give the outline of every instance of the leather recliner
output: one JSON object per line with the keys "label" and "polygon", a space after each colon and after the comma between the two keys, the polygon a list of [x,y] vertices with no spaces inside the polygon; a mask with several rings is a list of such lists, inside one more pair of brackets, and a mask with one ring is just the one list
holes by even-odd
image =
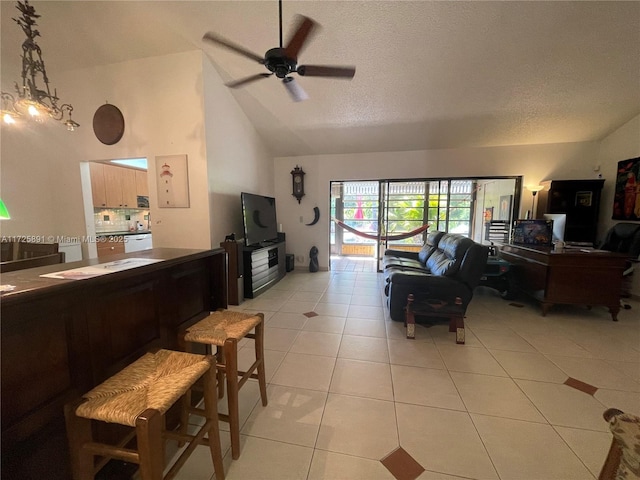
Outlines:
{"label": "leather recliner", "polygon": [[430,232],[423,248],[420,253],[414,253],[391,250],[385,252],[383,263],[385,267],[384,274],[387,284],[385,289],[391,319],[395,321],[404,321],[404,311],[409,293],[413,294],[416,301],[435,300],[447,303],[454,303],[457,296],[461,300],[464,313],[472,298],[474,289],[477,285],[486,265],[489,249],[461,235],[438,232]]}

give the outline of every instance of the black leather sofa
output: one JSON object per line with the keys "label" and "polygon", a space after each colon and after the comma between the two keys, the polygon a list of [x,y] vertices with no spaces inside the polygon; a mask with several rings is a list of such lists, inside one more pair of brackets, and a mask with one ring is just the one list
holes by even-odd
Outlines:
{"label": "black leather sofa", "polygon": [[473,295],[473,290],[477,286],[486,265],[489,249],[461,235],[436,231],[428,233],[426,241],[420,252],[409,252],[389,249],[385,252],[383,260],[385,281],[386,281],[385,291],[391,319],[395,321],[405,321],[404,312],[409,294],[413,294],[416,302],[427,301],[436,301],[453,304],[458,296],[461,300],[464,313]]}

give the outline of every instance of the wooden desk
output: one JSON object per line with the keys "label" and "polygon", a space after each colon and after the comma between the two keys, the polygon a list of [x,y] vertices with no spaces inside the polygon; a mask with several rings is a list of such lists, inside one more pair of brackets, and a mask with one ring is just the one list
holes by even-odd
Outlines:
{"label": "wooden desk", "polygon": [[608,307],[613,320],[617,322],[617,315],[620,309],[621,288],[627,255],[605,252],[584,252],[577,249],[566,249],[562,252],[555,252],[549,247],[525,246],[506,244],[500,247],[502,257],[514,265],[513,272],[517,287],[541,302],[543,317],[553,304],[564,304],[603,305]]}
{"label": "wooden desk", "polygon": [[[2,478],[63,480],[70,478],[68,453],[62,406],[100,383],[154,347],[178,349],[178,332],[205,317],[210,311],[227,306],[226,275],[226,255],[223,249],[207,250],[153,249],[134,253],[116,255],[102,260],[94,259],[17,271],[2,275],[2,283],[17,286],[14,291],[1,295],[1,382]],[[39,275],[127,258],[156,258],[164,261],[83,280],[64,280],[40,277]],[[117,436],[112,428],[96,432],[104,438]]]}

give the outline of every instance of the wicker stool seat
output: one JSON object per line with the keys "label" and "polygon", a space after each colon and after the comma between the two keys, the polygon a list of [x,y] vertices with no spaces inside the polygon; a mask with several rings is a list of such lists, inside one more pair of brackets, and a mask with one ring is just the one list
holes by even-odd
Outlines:
{"label": "wicker stool seat", "polygon": [[[164,438],[173,438],[191,443],[166,475],[165,480],[173,478],[198,444],[209,444],[217,480],[223,479],[224,475],[217,418],[217,402],[215,388],[214,357],[167,350],[160,350],[155,353],[148,353],[84,395],[82,400],[64,407],[70,446],[73,480],[93,479],[95,473],[94,456],[104,456],[140,464],[140,477],[144,480],[163,479],[164,461]],[[189,391],[200,378],[204,378],[205,388],[205,416],[207,420],[196,435],[164,431],[164,414]],[[135,431],[117,446],[92,442],[91,420],[113,423],[134,427]],[[137,435],[137,450],[121,448]],[[208,433],[208,439],[203,438]]]}
{"label": "wicker stool seat", "polygon": [[245,337],[259,324],[264,320],[264,314],[250,314],[239,312],[226,310],[213,312],[207,317],[194,325],[188,328],[184,336],[185,341],[213,345],[223,347],[227,339],[234,339],[239,340]]}
{"label": "wicker stool seat", "polygon": [[[181,336],[185,351],[190,351],[193,343],[216,347],[218,382],[218,390],[220,398],[224,395],[224,382],[227,388],[228,415],[219,413],[220,420],[228,422],[230,427],[232,458],[237,459],[240,453],[240,446],[238,392],[250,377],[258,380],[263,407],[267,405],[266,381],[264,359],[264,313],[248,313],[225,310],[213,312],[207,317],[190,327]],[[255,362],[245,371],[238,371],[238,341],[244,338],[254,339],[255,353]],[[198,410],[188,405],[191,412]],[[255,329],[255,334],[250,332]]]}

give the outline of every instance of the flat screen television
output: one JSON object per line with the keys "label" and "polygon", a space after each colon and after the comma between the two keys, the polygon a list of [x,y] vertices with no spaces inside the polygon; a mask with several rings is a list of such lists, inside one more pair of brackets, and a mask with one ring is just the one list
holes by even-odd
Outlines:
{"label": "flat screen television", "polygon": [[551,214],[545,213],[543,215],[544,219],[553,221],[552,230],[552,241],[555,242],[560,241],[564,241],[567,215],[564,213],[555,214]]}
{"label": "flat screen television", "polygon": [[241,196],[243,216],[245,244],[248,246],[257,246],[262,245],[266,242],[277,241],[278,237],[275,198],[242,192]]}

